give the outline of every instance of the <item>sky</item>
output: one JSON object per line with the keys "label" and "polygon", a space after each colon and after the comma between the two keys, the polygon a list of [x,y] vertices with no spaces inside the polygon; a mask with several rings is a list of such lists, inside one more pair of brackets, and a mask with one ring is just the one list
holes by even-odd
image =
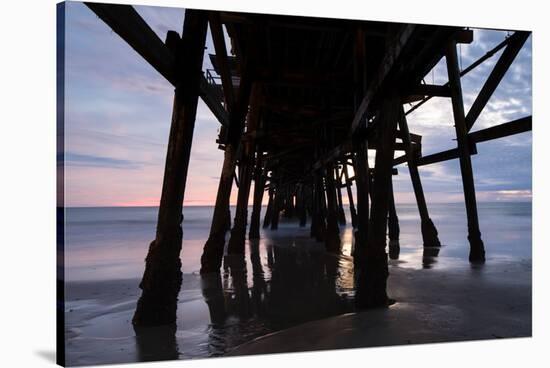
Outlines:
{"label": "sky", "polygon": [[[173,87],[91,11],[82,3],[66,2],[65,76],[65,206],[157,206],[159,202],[172,108]],[[478,201],[530,201],[532,182],[532,132],[478,144],[478,154],[472,157]],[[200,99],[198,109],[185,195],[184,205],[210,205],[214,203],[224,155],[215,142],[220,125]],[[531,114],[532,57],[530,37],[471,131],[500,124]],[[446,98],[434,98],[408,116],[410,132],[423,135],[422,148],[424,155],[456,147],[450,100]],[[462,202],[463,198],[458,159],[419,168],[428,202]],[[135,5],[135,8],[163,41],[169,29],[182,33],[184,9]],[[460,46],[460,65],[465,68],[487,51],[502,41],[508,32],[487,30],[474,30],[474,43]],[[462,78],[466,113],[498,58],[498,54]],[[393,181],[397,203],[413,203],[414,197],[407,167],[401,164]],[[444,84],[447,80],[444,58],[425,78],[426,83]],[[208,31],[205,54],[214,53],[212,41]],[[209,60],[205,57],[203,69],[211,68]],[[373,163],[374,151],[368,154]],[[234,189],[232,203],[237,199]]]}

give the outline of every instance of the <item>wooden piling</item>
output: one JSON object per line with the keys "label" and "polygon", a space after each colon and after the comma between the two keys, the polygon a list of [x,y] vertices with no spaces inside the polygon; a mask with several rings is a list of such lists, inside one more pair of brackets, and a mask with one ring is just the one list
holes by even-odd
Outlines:
{"label": "wooden piling", "polygon": [[280,214],[281,203],[283,199],[279,188],[276,189],[274,195],[273,205],[271,213],[271,230],[277,230],[279,222]]}
{"label": "wooden piling", "polygon": [[247,131],[246,140],[243,145],[244,148],[242,157],[240,161],[242,168],[238,193],[235,221],[231,232],[228,244],[228,254],[244,254],[245,247],[244,247],[247,222],[248,206],[253,167],[254,163],[255,142],[252,138],[258,127],[260,117],[259,96],[259,92],[260,88],[258,84],[255,84],[251,98],[250,109],[247,121]]}
{"label": "wooden piling", "polygon": [[270,226],[273,211],[274,201],[274,191],[273,187],[270,186],[268,192],[268,196],[269,196],[268,200],[268,204],[266,210],[263,223],[263,228],[266,228]]}
{"label": "wooden piling", "polygon": [[465,117],[459,66],[458,62],[456,46],[456,41],[451,41],[447,47],[446,54],[447,71],[448,73],[456,135],[459,153],[459,157],[468,223],[468,239],[470,243],[470,251],[469,258],[470,262],[476,262],[483,263],[485,260],[485,251],[479,227],[475,189],[468,137],[468,132]]}
{"label": "wooden piling", "polygon": [[382,102],[381,111],[377,122],[378,136],[374,172],[372,208],[365,250],[364,254],[359,261],[359,271],[357,277],[356,305],[360,308],[369,308],[387,306],[389,302],[386,292],[386,282],[388,275],[388,264],[386,250],[386,235],[390,185],[392,178],[394,147],[399,107],[399,99],[395,96],[389,96]]}
{"label": "wooden piling", "polygon": [[284,212],[283,210],[284,217],[289,219],[294,217],[295,209],[294,199],[294,195],[293,191],[289,188],[288,187],[286,191],[285,189],[284,204]]}
{"label": "wooden piling", "polygon": [[438,236],[437,230],[429,215],[420,177],[416,160],[417,155],[412,146],[410,134],[407,121],[402,106],[398,123],[401,135],[405,148],[405,153],[407,156],[408,167],[421,220],[421,230],[424,247],[432,247],[441,245]]}
{"label": "wooden piling", "polygon": [[351,188],[352,184],[349,178],[348,170],[347,165],[348,167],[347,160],[346,161],[343,166],[343,170],[348,199],[352,225],[355,228],[357,225],[357,214],[354,202],[353,195]]}
{"label": "wooden piling", "polygon": [[[369,174],[368,151],[368,142],[365,136],[356,133],[353,140],[353,151],[352,160],[355,177],[357,201],[357,224],[355,233],[354,262],[356,266],[357,274],[361,273],[360,268],[364,261],[369,223]],[[365,32],[363,28],[357,27],[355,34],[354,55],[354,74],[357,84],[355,88],[354,99],[354,109],[358,111],[367,88],[367,69],[366,55]],[[361,124],[366,127],[366,121],[362,119]]]}
{"label": "wooden piling", "polygon": [[312,218],[311,227],[311,234],[316,240],[316,241],[320,242],[325,240],[326,228],[325,218],[323,208],[323,203],[324,199],[322,178],[319,173],[314,173],[313,190]]}
{"label": "wooden piling", "polygon": [[236,148],[232,145],[228,144],[225,148],[224,155],[224,160],[220,177],[209,236],[205,244],[201,258],[201,273],[218,272],[221,266],[225,243],[226,232],[230,229],[231,221],[231,215],[229,207],[230,198],[236,159]]}
{"label": "wooden piling", "polygon": [[230,217],[228,220],[229,208],[229,204],[238,151],[240,151],[241,137],[248,108],[252,88],[253,72],[252,67],[244,70],[239,86],[238,100],[230,111],[229,119],[231,124],[229,128],[229,137],[224,149],[224,160],[220,177],[214,210],[209,237],[205,244],[201,258],[201,273],[215,272],[219,272],[222,262],[225,243],[225,237],[230,221]]}
{"label": "wooden piling", "polygon": [[345,226],[347,221],[346,220],[345,212],[343,206],[343,202],[341,188],[341,177],[339,176],[337,167],[335,167],[335,173],[334,173],[336,180],[337,206],[338,204],[338,220],[340,224],[340,225]]}
{"label": "wooden piling", "polygon": [[325,246],[328,252],[337,253],[340,251],[341,242],[340,237],[340,232],[338,224],[338,207],[335,184],[334,181],[334,168],[332,164],[328,164],[325,171],[325,186],[327,202],[327,211],[326,220],[327,226],[325,240]]}
{"label": "wooden piling", "polygon": [[206,12],[188,9],[185,15],[183,31],[183,41],[178,40],[175,50],[176,54],[178,82],[176,86],[161,197],[157,225],[156,239],[151,243],[146,260],[146,267],[140,286],[142,292],[132,322],[135,326],[170,324],[176,322],[177,297],[180,291],[182,276],[180,255],[182,243],[182,232],[181,223],[183,219],[182,209],[196,115],[207,25]]}
{"label": "wooden piling", "polygon": [[257,151],[256,163],[254,173],[254,188],[253,207],[250,224],[249,235],[249,239],[260,239],[260,229],[259,231],[260,223],[261,209],[263,197],[265,182],[263,169],[262,164],[262,155],[261,151]]}
{"label": "wooden piling", "polygon": [[396,259],[399,257],[400,249],[399,239],[400,231],[399,222],[396,209],[394,192],[392,180],[390,180],[389,202],[388,219],[388,234],[389,242],[388,246],[390,259]]}
{"label": "wooden piling", "polygon": [[242,173],[237,199],[236,212],[234,224],[231,230],[230,237],[228,243],[228,254],[244,254],[245,246],[244,248],[247,223],[248,205],[252,174],[252,165],[248,153],[245,153],[241,159]]}
{"label": "wooden piling", "polygon": [[300,183],[298,187],[296,199],[297,199],[297,205],[299,213],[299,226],[301,227],[305,227],[307,223],[307,203],[306,194],[307,192],[305,183]]}

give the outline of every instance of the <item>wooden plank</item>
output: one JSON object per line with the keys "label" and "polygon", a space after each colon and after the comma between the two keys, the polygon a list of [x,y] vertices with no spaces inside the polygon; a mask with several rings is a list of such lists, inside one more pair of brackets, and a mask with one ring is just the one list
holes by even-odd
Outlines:
{"label": "wooden plank", "polygon": [[[165,44],[148,25],[132,6],[128,5],[114,4],[103,4],[86,2],[85,5],[89,8],[157,71],[174,86],[176,85],[176,70],[174,66],[174,56]],[[221,124],[227,125],[229,120],[226,113],[216,95],[202,74],[199,87],[199,95]]]}

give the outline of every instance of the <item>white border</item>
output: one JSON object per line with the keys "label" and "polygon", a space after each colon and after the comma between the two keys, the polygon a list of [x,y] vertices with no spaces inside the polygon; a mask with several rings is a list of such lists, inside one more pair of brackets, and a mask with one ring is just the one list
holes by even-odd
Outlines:
{"label": "white border", "polygon": [[[1,342],[0,367],[36,367],[51,366],[55,347],[55,49],[55,0],[50,0],[2,2],[1,16],[2,54],[0,58],[2,75],[1,85],[2,95],[0,147],[1,169],[1,234],[0,269],[1,275],[0,326]],[[384,348],[377,348],[249,357],[151,363],[150,367],[221,367],[330,366],[361,365],[365,366],[460,367],[486,366],[497,367],[544,366],[548,360],[543,349],[549,347],[548,287],[543,280],[549,280],[548,269],[544,263],[549,257],[550,242],[544,231],[549,184],[545,174],[544,157],[548,156],[548,145],[542,141],[550,137],[549,94],[549,44],[548,10],[543,1],[463,0],[454,2],[437,0],[395,1],[335,1],[320,3],[315,1],[277,0],[266,2],[238,0],[229,1],[213,0],[165,0],[151,1],[137,0],[132,4],[139,4],[307,15],[378,20],[479,26],[493,28],[524,29],[533,30],[533,92],[534,129],[533,158],[534,323],[532,339],[521,339]],[[130,365],[125,367],[145,367],[149,365]]]}

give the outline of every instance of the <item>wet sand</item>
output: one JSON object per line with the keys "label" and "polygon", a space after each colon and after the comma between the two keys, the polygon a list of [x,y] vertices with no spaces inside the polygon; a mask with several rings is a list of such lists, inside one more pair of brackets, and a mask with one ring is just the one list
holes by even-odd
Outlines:
{"label": "wet sand", "polygon": [[503,263],[496,266],[473,267],[462,265],[450,271],[431,270],[427,271],[417,271],[397,266],[391,267],[388,289],[397,302],[388,308],[358,312],[307,323],[257,339],[236,348],[229,355],[259,354],[319,350],[430,343],[531,336],[531,267],[529,263]]}
{"label": "wet sand", "polygon": [[[80,276],[66,282],[66,336],[67,366],[176,359],[188,359],[232,355],[298,351],[531,336],[531,254],[530,213],[518,215],[517,208],[504,214],[501,207],[489,208],[484,218],[494,220],[494,226],[485,226],[484,236],[488,252],[487,263],[483,266],[471,266],[467,261],[467,242],[463,234],[463,223],[447,208],[433,210],[444,246],[440,249],[422,249],[416,212],[401,212],[401,252],[398,259],[391,260],[387,294],[397,302],[388,309],[356,312],[353,301],[354,292],[351,225],[342,228],[342,256],[325,254],[323,245],[309,238],[309,227],[299,228],[295,221],[282,220],[278,231],[264,230],[260,242],[247,242],[245,259],[227,258],[222,275],[199,276],[197,261],[208,226],[200,222],[200,230],[184,222],[183,282],[178,305],[177,325],[135,331],[130,323],[140,291],[138,287],[147,241],[137,237],[145,226],[141,221],[123,228],[112,220],[100,225],[85,225],[90,233],[65,257],[73,257],[71,275]],[[132,237],[135,249],[126,243],[108,242],[114,235]],[[104,267],[98,262],[108,258],[110,262]],[[75,233],[82,234],[82,228],[74,228]],[[123,249],[133,249],[130,257]],[[84,240],[95,241],[89,247]],[[119,254],[129,259],[118,259]]]}

